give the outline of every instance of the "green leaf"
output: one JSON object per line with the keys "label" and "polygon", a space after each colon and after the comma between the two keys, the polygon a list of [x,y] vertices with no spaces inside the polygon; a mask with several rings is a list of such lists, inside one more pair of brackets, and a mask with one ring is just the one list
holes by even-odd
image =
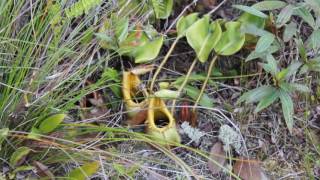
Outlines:
{"label": "green leaf", "polygon": [[46,119],[42,121],[39,127],[39,130],[43,133],[49,133],[53,131],[59,126],[66,116],[65,114],[56,114],[52,116],[51,116]]}
{"label": "green leaf", "polygon": [[294,89],[300,92],[302,92],[307,93],[312,91],[305,85],[296,83],[291,83],[290,86]]}
{"label": "green leaf", "polygon": [[99,170],[100,164],[98,161],[93,161],[95,162],[90,162],[83,165],[82,166],[77,168],[73,170],[67,175],[67,179],[72,180],[84,180],[88,178],[94,174]]}
{"label": "green leaf", "polygon": [[304,0],[310,7],[311,8],[313,9],[315,13],[318,13],[316,14],[320,15],[320,1],[318,0]]}
{"label": "green leaf", "polygon": [[[305,67],[305,71],[304,73],[306,73],[308,71],[320,72],[320,58],[318,57],[313,59],[312,59],[307,62],[304,66]],[[302,69],[301,67],[300,73],[303,73],[303,67]]]}
{"label": "green leaf", "polygon": [[320,29],[316,29],[318,30],[314,30],[308,40],[308,46],[312,48],[314,51],[318,51],[320,47]]}
{"label": "green leaf", "polygon": [[287,4],[286,2],[274,0],[269,0],[271,1],[265,1],[259,2],[253,5],[252,7],[260,11],[269,11],[282,8],[286,6]]}
{"label": "green leaf", "polygon": [[160,37],[150,42],[145,43],[144,45],[136,49],[133,54],[134,54],[135,59],[135,63],[143,63],[148,62],[156,58],[158,55],[161,49],[163,42],[163,36]]}
{"label": "green leaf", "polygon": [[20,147],[11,155],[10,160],[10,164],[12,167],[16,166],[19,162],[21,160],[30,153],[31,149],[27,147]]}
{"label": "green leaf", "polygon": [[[255,42],[256,44],[256,39],[255,37],[258,36],[262,36],[266,33],[268,33],[268,31],[265,31],[265,30],[258,27],[252,24],[242,23],[244,21],[240,21],[242,24],[241,28],[241,32],[247,34],[247,35],[251,35],[255,36],[254,38],[250,38],[255,40],[254,44]],[[246,37],[246,39],[247,43],[251,39],[248,40]]]}
{"label": "green leaf", "polygon": [[312,14],[311,13],[306,7],[301,6],[301,7],[295,9],[293,14],[298,16],[300,17],[313,28],[315,28],[315,21]]}
{"label": "green leaf", "polygon": [[290,41],[297,32],[297,24],[293,22],[289,22],[291,23],[285,26],[285,30],[283,34],[283,38],[284,42],[286,42]]}
{"label": "green leaf", "polygon": [[287,75],[289,71],[289,70],[287,67],[286,69],[282,69],[281,71],[276,74],[276,78],[279,82],[280,81],[284,80]]}
{"label": "green leaf", "polygon": [[268,95],[275,91],[275,88],[271,86],[267,86],[265,85],[249,91],[245,93],[238,99],[237,103],[240,103],[245,101],[247,103],[252,103],[257,102],[264,98]]}
{"label": "green leaf", "polygon": [[244,13],[239,17],[238,21],[241,22],[241,30],[247,34],[251,34],[257,36],[262,36],[266,31],[264,30],[265,24],[266,19],[259,17],[248,13]]}
{"label": "green leaf", "polygon": [[115,95],[119,98],[121,97],[121,88],[119,84],[121,82],[120,77],[121,77],[118,71],[112,68],[108,67],[109,68],[106,68],[102,75],[102,78],[105,78],[107,82],[108,81],[113,81],[116,83],[108,83],[108,86]]}
{"label": "green leaf", "polygon": [[119,44],[119,48],[118,49],[114,49],[121,55],[126,55],[131,57],[135,57],[135,51],[142,46],[143,46],[147,43],[150,42],[149,38],[145,32],[143,32],[139,31],[134,31],[130,32],[127,38]]}
{"label": "green leaf", "polygon": [[94,35],[94,33],[95,29],[92,27],[90,27],[83,32],[80,42],[81,40],[81,43],[86,45],[90,43],[90,41],[91,43]]}
{"label": "green leaf", "polygon": [[257,43],[255,51],[257,51],[259,53],[266,51],[271,45],[273,42],[275,38],[276,37],[272,34],[270,33],[266,33],[261,37],[260,38]]}
{"label": "green leaf", "polygon": [[187,31],[189,27],[195,23],[199,18],[198,17],[198,13],[193,13],[186,16],[182,16],[177,22],[177,25],[176,25],[178,37],[183,37],[185,36]]}
{"label": "green leaf", "polygon": [[[197,100],[198,97],[200,93],[200,90],[194,87],[190,86],[185,86],[184,90],[186,94],[187,95],[193,99],[193,100]],[[204,93],[201,98],[199,102],[200,105],[204,107],[207,107],[212,108],[214,103],[214,102],[208,95]]]}
{"label": "green leaf", "polygon": [[233,7],[248,13],[262,18],[266,18],[264,19],[268,18],[268,16],[260,11],[253,7],[246,6],[242,5],[235,5],[231,6]]}
{"label": "green leaf", "polygon": [[112,37],[111,37],[104,33],[95,33],[94,35],[101,40],[109,42],[112,42],[113,41]]}
{"label": "green leaf", "polygon": [[156,17],[156,18],[161,19],[165,19],[169,17],[172,11],[173,5],[173,0],[152,0],[152,3],[153,7]]}
{"label": "green leaf", "polygon": [[20,166],[16,168],[15,168],[13,172],[13,174],[15,174],[22,171],[28,171],[35,170],[35,167],[31,166]]}
{"label": "green leaf", "polygon": [[9,132],[9,128],[4,128],[0,129],[0,152],[1,150],[2,142],[5,140]]}
{"label": "green leaf", "polygon": [[290,85],[290,83],[285,82],[281,82],[279,85],[281,89],[285,91],[286,92],[290,93],[296,90]]}
{"label": "green leaf", "polygon": [[287,127],[288,128],[290,133],[292,134],[293,125],[294,125],[293,117],[294,113],[294,109],[293,102],[289,94],[286,92],[282,90],[280,90],[280,99],[282,107],[282,109],[284,117]]}
{"label": "green leaf", "polygon": [[30,139],[36,139],[34,140],[40,139],[41,131],[38,129],[34,127],[32,127],[31,131],[28,135],[27,137]]}
{"label": "green leaf", "polygon": [[292,75],[296,74],[299,68],[301,67],[302,63],[298,61],[296,62],[292,62],[287,69],[288,69],[288,71],[285,77],[285,79],[289,79]]}
{"label": "green leaf", "polygon": [[276,23],[278,28],[281,27],[287,23],[290,19],[293,14],[294,10],[294,6],[290,5],[287,6],[281,10],[281,11],[277,18]]}
{"label": "green leaf", "polygon": [[120,43],[127,38],[128,34],[129,23],[129,19],[126,17],[124,18],[118,19],[118,21],[116,23],[115,34],[119,43]]}
{"label": "green leaf", "polygon": [[271,45],[265,52],[259,53],[255,51],[252,51],[248,56],[246,59],[246,62],[259,58],[263,59],[267,59],[266,58],[268,54],[272,55],[270,54],[277,52],[279,50],[279,46],[273,45]]}
{"label": "green leaf", "polygon": [[196,51],[198,59],[202,62],[208,61],[207,60],[211,52],[218,42],[220,40],[222,32],[219,22],[217,21],[210,23],[210,16],[204,16],[204,17],[200,19],[196,22],[189,28],[188,29],[186,34],[187,40],[190,46]]}
{"label": "green leaf", "polygon": [[241,28],[241,23],[239,22],[230,21],[225,24],[226,31],[223,32],[220,40],[216,46],[214,48],[217,53],[217,54],[227,56],[232,55],[239,51],[242,47],[244,45],[245,39],[245,35],[241,33],[240,26]]}
{"label": "green leaf", "polygon": [[274,76],[279,72],[279,68],[278,67],[277,62],[271,54],[268,54],[266,59],[267,61],[267,65],[263,66],[264,70],[265,70],[270,73]]}
{"label": "green leaf", "polygon": [[257,106],[255,110],[255,113],[257,113],[266,108],[269,106],[279,98],[279,94],[277,90],[275,89],[271,92],[270,90],[270,94],[265,96],[262,100],[261,98],[261,100]]}
{"label": "green leaf", "polygon": [[175,99],[179,97],[179,95],[178,91],[175,91],[166,89],[162,89],[154,93],[155,96],[161,98]]}
{"label": "green leaf", "polygon": [[[300,75],[305,74],[311,70],[308,65],[309,64],[304,64],[301,68],[299,72],[299,74],[302,74]],[[320,69],[319,68],[319,70],[320,70]]]}
{"label": "green leaf", "polygon": [[303,41],[300,39],[295,39],[295,43],[296,42],[299,53],[303,61],[306,62],[308,61],[307,56],[306,50],[304,46]]}
{"label": "green leaf", "polygon": [[126,167],[125,169],[124,165],[117,163],[113,163],[113,165],[112,163],[113,167],[117,172],[117,173],[121,175],[121,176],[126,175]]}
{"label": "green leaf", "polygon": [[121,77],[119,73],[116,69],[108,67],[104,70],[104,71],[102,75],[102,77],[104,77],[109,80],[111,80],[117,82],[121,82],[120,77]]}

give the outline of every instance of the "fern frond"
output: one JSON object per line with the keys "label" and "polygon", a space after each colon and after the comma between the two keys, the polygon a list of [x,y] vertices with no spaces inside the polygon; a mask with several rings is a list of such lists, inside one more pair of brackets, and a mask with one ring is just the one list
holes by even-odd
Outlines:
{"label": "fern frond", "polygon": [[68,18],[75,18],[80,16],[85,13],[87,14],[91,8],[92,8],[100,4],[101,4],[102,0],[79,0],[79,1],[75,3],[65,10],[65,12]]}

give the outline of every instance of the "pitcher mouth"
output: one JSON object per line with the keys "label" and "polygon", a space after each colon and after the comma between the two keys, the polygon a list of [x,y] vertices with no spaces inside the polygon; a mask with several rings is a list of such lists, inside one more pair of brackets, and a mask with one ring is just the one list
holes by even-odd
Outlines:
{"label": "pitcher mouth", "polygon": [[170,123],[170,119],[164,115],[164,116],[159,117],[155,117],[154,123],[156,127],[162,129],[160,128],[164,128],[167,127]]}

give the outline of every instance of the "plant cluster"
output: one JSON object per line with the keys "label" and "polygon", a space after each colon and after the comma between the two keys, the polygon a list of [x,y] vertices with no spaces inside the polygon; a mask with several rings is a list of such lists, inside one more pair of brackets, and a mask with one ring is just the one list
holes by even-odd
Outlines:
{"label": "plant cluster", "polygon": [[[98,0],[58,1],[52,0],[31,2],[27,7],[23,1],[0,2],[0,61],[0,158],[13,170],[6,178],[14,179],[20,171],[41,171],[41,177],[54,179],[55,177],[45,164],[66,163],[82,164],[66,173],[59,174],[69,179],[85,179],[95,174],[102,166],[101,162],[107,162],[120,178],[124,177],[133,179],[134,175],[142,166],[127,159],[110,145],[123,141],[133,141],[149,143],[176,161],[186,173],[194,175],[193,170],[173,154],[167,147],[178,146],[191,150],[202,157],[209,158],[206,154],[181,144],[181,139],[175,117],[176,102],[183,96],[188,96],[194,101],[191,114],[186,108],[181,110],[181,115],[190,120],[190,125],[186,121],[181,127],[190,138],[197,142],[205,134],[197,130],[196,115],[199,105],[208,108],[214,108],[213,99],[205,92],[208,84],[213,86],[212,76],[222,76],[216,62],[241,51],[251,50],[244,63],[256,60],[261,69],[258,74],[265,77],[255,88],[243,93],[237,100],[236,105],[256,103],[254,113],[259,113],[270,106],[281,106],[283,118],[290,133],[294,134],[295,116],[295,104],[299,97],[297,92],[304,94],[307,99],[313,96],[310,78],[320,72],[320,2],[316,0],[307,0],[289,3],[276,0],[258,2],[251,6],[232,5],[241,12],[240,16],[231,20],[213,18],[212,11],[206,14],[194,12],[180,16],[174,22],[176,26],[173,37],[161,32],[154,25],[169,18],[173,12],[174,0],[121,0],[109,2]],[[185,41],[194,52],[195,56],[187,73],[171,81],[157,78],[180,41]],[[108,127],[99,123],[112,108],[120,106],[120,101],[124,103],[128,121],[129,128]],[[234,144],[233,141],[241,141],[240,135],[227,125],[223,125],[218,139],[225,145],[224,150],[220,142],[214,148],[221,156],[226,156],[226,147],[230,145],[240,154],[241,144]],[[113,57],[130,57],[141,66],[120,72],[110,66]],[[206,75],[193,73],[197,63],[209,64]],[[235,164],[237,174],[246,179],[241,173],[242,164],[251,169],[250,163],[238,159]],[[169,37],[174,39],[163,58],[158,57]],[[144,124],[147,135],[130,131],[140,124]],[[310,36],[306,38],[299,31],[302,24],[307,26]],[[289,43],[296,52],[289,55],[283,55]],[[151,74],[151,82],[144,83],[139,76]],[[156,69],[151,65],[156,59],[160,59],[160,64]],[[193,85],[194,81],[203,81],[201,89]],[[313,153],[306,155],[307,162],[312,162]],[[32,155],[32,165],[23,162]],[[226,157],[221,164],[210,165],[214,169],[216,165],[221,169]],[[98,162],[96,156],[97,152],[104,157]],[[229,170],[223,169],[234,177],[239,178]],[[105,13],[102,8],[113,7]],[[75,112],[76,116],[69,116],[68,112]],[[77,123],[76,118],[86,120]],[[105,93],[104,89],[110,90],[109,94]],[[320,97],[320,91],[316,93]]]}

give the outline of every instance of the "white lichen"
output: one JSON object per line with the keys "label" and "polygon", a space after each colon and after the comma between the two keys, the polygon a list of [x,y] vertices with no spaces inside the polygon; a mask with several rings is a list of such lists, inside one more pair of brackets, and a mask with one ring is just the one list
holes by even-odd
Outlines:
{"label": "white lichen", "polygon": [[233,147],[237,153],[242,154],[242,142],[241,135],[237,132],[231,127],[227,125],[222,125],[219,130],[219,134],[218,138],[223,142],[224,146],[225,147],[223,147],[226,152],[231,150],[231,147]]}
{"label": "white lichen", "polygon": [[182,133],[186,134],[191,140],[198,144],[200,142],[200,138],[205,135],[205,133],[200,131],[200,130],[189,125],[189,122],[186,122],[186,121],[181,124]]}

